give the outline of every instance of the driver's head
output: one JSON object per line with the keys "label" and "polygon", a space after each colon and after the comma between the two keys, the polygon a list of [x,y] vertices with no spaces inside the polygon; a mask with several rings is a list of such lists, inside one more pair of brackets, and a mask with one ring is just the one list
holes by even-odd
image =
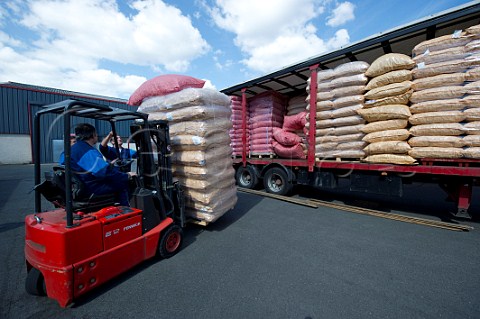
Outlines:
{"label": "driver's head", "polygon": [[[117,140],[118,146],[121,146],[123,144],[123,140],[122,140],[121,136],[117,136]],[[110,141],[112,145],[115,145],[113,136]]]}
{"label": "driver's head", "polygon": [[75,135],[78,141],[79,140],[86,141],[92,139],[98,139],[98,135],[97,135],[95,127],[93,125],[86,123],[80,123],[82,124],[78,124],[75,128]]}

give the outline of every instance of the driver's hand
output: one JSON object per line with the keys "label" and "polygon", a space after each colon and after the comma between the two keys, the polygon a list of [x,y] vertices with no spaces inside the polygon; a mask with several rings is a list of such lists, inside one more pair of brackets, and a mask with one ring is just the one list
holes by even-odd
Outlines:
{"label": "driver's hand", "polygon": [[137,174],[136,172],[128,172],[127,175],[128,173],[129,177],[133,177],[138,175]]}

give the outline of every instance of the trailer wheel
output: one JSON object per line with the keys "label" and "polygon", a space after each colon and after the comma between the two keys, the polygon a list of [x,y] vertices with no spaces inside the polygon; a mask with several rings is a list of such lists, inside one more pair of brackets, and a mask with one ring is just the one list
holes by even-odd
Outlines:
{"label": "trailer wheel", "polygon": [[45,282],[44,278],[42,274],[39,270],[35,268],[31,268],[27,275],[25,285],[26,292],[32,295],[41,296],[45,296],[46,294],[46,289]]}
{"label": "trailer wheel", "polygon": [[277,167],[273,167],[266,172],[263,180],[265,189],[269,193],[280,195],[287,195],[293,189],[293,184],[288,180],[288,176],[286,172],[282,169]]}
{"label": "trailer wheel", "polygon": [[173,225],[166,229],[166,230],[163,234],[160,240],[159,244],[158,253],[161,258],[168,258],[174,255],[180,250],[183,239],[183,232],[181,228],[177,225]]}
{"label": "trailer wheel", "polygon": [[247,165],[246,167],[241,166],[237,169],[236,173],[236,177],[237,185],[243,188],[251,189],[255,188],[258,184],[259,180],[255,171],[251,166]]}

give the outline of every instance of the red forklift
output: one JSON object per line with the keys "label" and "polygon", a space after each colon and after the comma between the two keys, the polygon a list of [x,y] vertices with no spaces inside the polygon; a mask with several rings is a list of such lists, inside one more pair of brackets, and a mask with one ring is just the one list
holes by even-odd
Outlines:
{"label": "red forklift", "polygon": [[[75,299],[145,260],[157,256],[168,259],[181,249],[185,221],[183,193],[179,183],[173,183],[170,157],[169,125],[164,121],[149,122],[146,114],[78,100],[66,100],[45,107],[35,114],[33,131],[35,190],[35,212],[25,218],[25,254],[27,273],[25,286],[28,293],[35,295],[45,295],[57,301],[61,307],[68,307]],[[137,175],[132,182],[130,202],[131,207],[121,206],[115,203],[113,195],[82,195],[82,184],[70,167],[70,145],[69,138],[73,121],[82,118],[86,121],[109,121],[114,136],[115,146],[118,150],[115,124],[120,121],[131,121],[130,135],[137,148]],[[54,166],[52,172],[45,172],[45,179],[41,177],[40,152],[42,148],[40,135],[47,131],[45,115],[56,118],[54,122],[63,121],[64,141],[64,166]],[[42,212],[42,196],[51,203],[54,208]],[[131,163],[118,161],[113,164],[121,168]]]}

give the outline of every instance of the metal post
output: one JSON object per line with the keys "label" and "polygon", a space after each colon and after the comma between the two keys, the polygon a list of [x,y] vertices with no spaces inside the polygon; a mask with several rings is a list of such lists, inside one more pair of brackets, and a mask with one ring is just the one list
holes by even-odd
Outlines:
{"label": "metal post", "polygon": [[320,65],[317,64],[310,67],[311,74],[310,81],[310,101],[309,120],[310,128],[309,126],[308,147],[307,160],[308,168],[309,172],[313,172],[315,163],[315,149],[316,127],[316,111],[317,89],[317,70]]}
{"label": "metal post", "polygon": [[119,147],[117,139],[117,134],[116,130],[115,121],[110,121],[111,127],[111,128],[113,135],[114,142],[113,144],[117,154],[117,157],[119,161],[121,160],[121,156]]}
{"label": "metal post", "polygon": [[246,167],[246,146],[247,140],[246,136],[247,122],[247,115],[246,117],[247,108],[246,93],[245,95],[246,88],[241,89],[242,95],[242,161],[243,167]]}
{"label": "metal post", "polygon": [[67,228],[73,227],[73,214],[72,191],[72,181],[71,174],[73,173],[71,170],[71,152],[70,139],[69,139],[71,127],[70,126],[70,108],[73,104],[68,104],[65,108],[63,113],[64,123],[64,151],[65,173],[65,202],[66,218]]}
{"label": "metal post", "polygon": [[[41,171],[40,166],[41,162],[40,149],[40,115],[35,113],[34,120],[33,135],[34,169],[34,185],[36,186],[40,184],[41,176],[40,178]],[[40,213],[42,209],[41,206],[41,195],[39,191],[35,190],[35,213]]]}

